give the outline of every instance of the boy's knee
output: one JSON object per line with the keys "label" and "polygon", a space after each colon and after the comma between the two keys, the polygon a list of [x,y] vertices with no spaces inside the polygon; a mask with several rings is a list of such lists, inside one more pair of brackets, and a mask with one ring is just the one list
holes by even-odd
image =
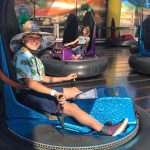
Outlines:
{"label": "boy's knee", "polygon": [[65,111],[68,115],[72,115],[76,110],[78,106],[74,103],[67,103],[67,105],[65,107]]}
{"label": "boy's knee", "polygon": [[69,103],[68,105],[68,109],[73,110],[77,108],[78,106],[74,103]]}
{"label": "boy's knee", "polygon": [[76,87],[72,87],[73,91],[79,94],[80,93],[82,92]]}

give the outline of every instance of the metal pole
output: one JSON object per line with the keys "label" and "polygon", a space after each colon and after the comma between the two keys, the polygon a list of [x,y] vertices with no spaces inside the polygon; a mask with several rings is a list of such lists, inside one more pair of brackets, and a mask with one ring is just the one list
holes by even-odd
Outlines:
{"label": "metal pole", "polygon": [[35,20],[35,4],[36,6],[35,0],[33,1],[33,5],[34,12],[33,17],[34,22]]}
{"label": "metal pole", "polygon": [[143,0],[141,0],[142,10],[142,18],[141,19],[143,23],[143,12],[144,14],[143,9]]}
{"label": "metal pole", "polygon": [[75,0],[75,4],[76,10],[76,17],[77,15],[77,0]]}

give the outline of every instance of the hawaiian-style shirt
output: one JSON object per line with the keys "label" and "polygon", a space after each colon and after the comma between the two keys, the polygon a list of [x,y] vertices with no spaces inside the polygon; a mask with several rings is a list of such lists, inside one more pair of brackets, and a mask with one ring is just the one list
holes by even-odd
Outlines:
{"label": "hawaiian-style shirt", "polygon": [[16,76],[18,81],[22,83],[24,83],[22,79],[27,78],[32,78],[34,80],[38,81],[42,81],[42,75],[45,74],[45,69],[40,59],[35,56],[29,51],[23,51],[23,47],[22,49],[18,50],[15,55],[13,60],[13,64],[16,70]]}
{"label": "hawaiian-style shirt", "polygon": [[85,36],[79,36],[79,40],[78,44],[87,44],[89,42],[90,38],[91,37]]}

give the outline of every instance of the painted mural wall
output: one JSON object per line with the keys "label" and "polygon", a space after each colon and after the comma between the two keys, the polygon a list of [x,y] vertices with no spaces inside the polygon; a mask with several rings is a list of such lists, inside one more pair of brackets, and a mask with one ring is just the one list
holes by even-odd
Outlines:
{"label": "painted mural wall", "polygon": [[150,16],[150,0],[122,0],[121,13],[120,25],[126,27],[140,26],[142,22],[142,20],[144,20],[149,14]]}
{"label": "painted mural wall", "polygon": [[[60,23],[64,21],[70,12],[71,13],[76,13],[76,9],[77,7],[78,17],[80,12],[80,7],[87,2],[94,11],[96,19],[96,22],[99,23],[104,22],[104,16],[106,13],[106,0],[69,0],[35,0],[35,1],[36,2],[35,9],[35,14],[36,18],[42,17],[49,18],[49,22],[56,22]],[[18,7],[20,7],[21,4],[25,4],[28,5],[31,10],[32,14],[30,15],[33,17],[34,10],[34,6],[32,2],[33,2],[34,0],[15,0],[15,7],[17,15],[18,16],[19,16]]]}
{"label": "painted mural wall", "polygon": [[[106,6],[107,8],[107,3],[106,5],[107,0],[18,0],[14,0],[15,9],[16,11],[17,17],[19,17],[22,10],[28,11],[28,13],[31,19],[33,19],[35,15],[35,20],[40,24],[38,25],[47,26],[48,26],[55,23],[61,24],[60,25],[64,23],[69,13],[73,13],[78,15],[77,16],[81,19],[81,13],[80,9],[82,5],[87,4],[89,4],[90,8],[92,8],[94,11],[97,27],[97,36],[105,36],[105,31],[102,31],[101,28],[106,25],[107,11]],[[35,5],[32,3],[35,1]]]}
{"label": "painted mural wall", "polygon": [[[24,10],[28,12],[30,18],[33,18],[34,14],[37,22],[38,21],[40,25],[47,26],[51,25],[53,23],[63,24],[65,21],[69,13],[75,13],[80,19],[80,13],[81,13],[80,9],[83,4],[87,3],[94,10],[97,26],[97,37],[98,37],[102,38],[106,36],[105,31],[104,29],[103,31],[103,27],[106,27],[107,13],[107,2],[108,0],[14,0],[15,8],[17,16],[18,18],[20,14],[20,11]],[[125,27],[133,27],[141,25],[142,20],[148,15],[150,14],[150,0],[122,0],[121,11],[120,26]],[[142,8],[140,1],[144,1],[143,6]],[[32,3],[35,1],[35,5]]]}

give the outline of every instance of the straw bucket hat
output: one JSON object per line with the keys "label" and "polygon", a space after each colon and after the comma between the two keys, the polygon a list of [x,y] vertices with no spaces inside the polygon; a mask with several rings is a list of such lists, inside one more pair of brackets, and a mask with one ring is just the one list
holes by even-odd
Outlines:
{"label": "straw bucket hat", "polygon": [[23,23],[22,33],[20,33],[16,35],[11,39],[10,44],[10,48],[14,53],[19,50],[22,46],[22,38],[27,35],[32,34],[37,34],[41,35],[43,40],[42,39],[41,46],[40,45],[39,49],[43,49],[47,48],[51,46],[55,43],[56,37],[51,34],[52,33],[45,32],[41,32],[40,28],[39,27],[34,21],[27,21],[24,25]]}

